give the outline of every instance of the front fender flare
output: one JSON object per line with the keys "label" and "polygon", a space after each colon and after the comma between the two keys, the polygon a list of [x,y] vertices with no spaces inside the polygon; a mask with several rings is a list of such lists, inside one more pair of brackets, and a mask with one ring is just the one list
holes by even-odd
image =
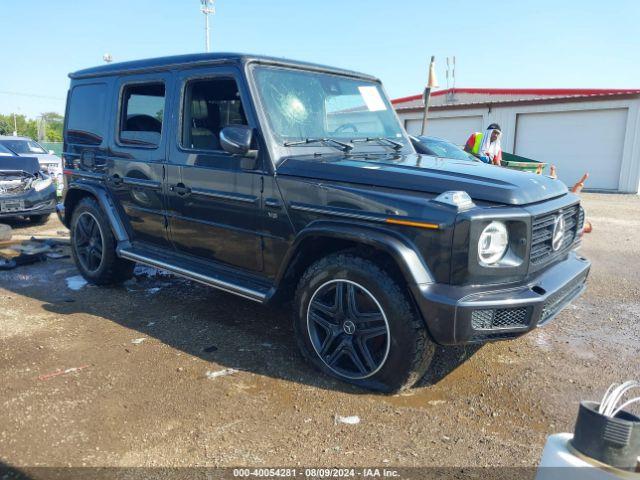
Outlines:
{"label": "front fender flare", "polygon": [[356,225],[343,222],[329,221],[318,221],[300,231],[296,237],[283,262],[283,267],[278,275],[277,284],[284,277],[290,265],[303,242],[314,237],[333,238],[352,241],[382,250],[390,254],[400,269],[405,279],[409,284],[418,285],[434,283],[434,278],[429,269],[411,242],[397,233],[388,230],[365,225]]}

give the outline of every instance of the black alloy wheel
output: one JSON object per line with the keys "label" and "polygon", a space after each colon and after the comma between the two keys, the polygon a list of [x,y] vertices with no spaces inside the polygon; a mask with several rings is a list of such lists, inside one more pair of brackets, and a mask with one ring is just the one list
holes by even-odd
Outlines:
{"label": "black alloy wheel", "polygon": [[328,368],[339,375],[354,380],[367,378],[379,371],[386,361],[390,347],[390,331],[387,318],[379,302],[370,291],[356,282],[344,279],[337,279],[326,282],[317,288],[309,303],[307,314],[307,329],[313,347],[319,357]]}
{"label": "black alloy wheel", "polygon": [[89,212],[84,211],[78,218],[74,237],[74,244],[77,257],[79,261],[87,272],[92,273],[97,272],[102,264],[104,248],[104,237],[97,219]]}

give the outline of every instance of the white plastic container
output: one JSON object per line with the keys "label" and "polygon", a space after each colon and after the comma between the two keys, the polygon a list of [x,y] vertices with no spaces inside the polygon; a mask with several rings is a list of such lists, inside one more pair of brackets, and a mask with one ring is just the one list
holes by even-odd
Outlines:
{"label": "white plastic container", "polygon": [[634,473],[613,468],[586,457],[575,451],[569,443],[574,435],[567,433],[562,433],[549,436],[543,452],[541,462],[535,480],[613,480],[628,479],[640,480],[640,474]]}

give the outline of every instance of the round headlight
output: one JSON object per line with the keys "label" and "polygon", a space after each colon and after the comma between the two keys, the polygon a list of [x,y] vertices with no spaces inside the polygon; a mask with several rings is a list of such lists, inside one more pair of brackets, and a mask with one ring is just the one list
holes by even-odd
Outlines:
{"label": "round headlight", "polygon": [[508,247],[508,233],[505,224],[501,222],[494,221],[484,228],[480,236],[478,244],[478,256],[481,264],[492,265],[502,259]]}

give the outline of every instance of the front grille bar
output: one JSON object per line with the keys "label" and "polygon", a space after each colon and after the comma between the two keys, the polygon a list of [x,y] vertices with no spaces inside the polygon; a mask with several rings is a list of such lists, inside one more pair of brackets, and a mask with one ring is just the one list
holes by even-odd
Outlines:
{"label": "front grille bar", "polygon": [[[539,269],[546,265],[559,256],[565,253],[575,241],[584,219],[583,211],[579,204],[565,209],[561,209],[538,216],[534,218],[532,224],[531,247],[529,259],[530,267],[530,271],[534,271]],[[565,224],[565,235],[560,248],[555,252],[552,247],[553,231],[556,219],[561,213],[563,215]]]}

